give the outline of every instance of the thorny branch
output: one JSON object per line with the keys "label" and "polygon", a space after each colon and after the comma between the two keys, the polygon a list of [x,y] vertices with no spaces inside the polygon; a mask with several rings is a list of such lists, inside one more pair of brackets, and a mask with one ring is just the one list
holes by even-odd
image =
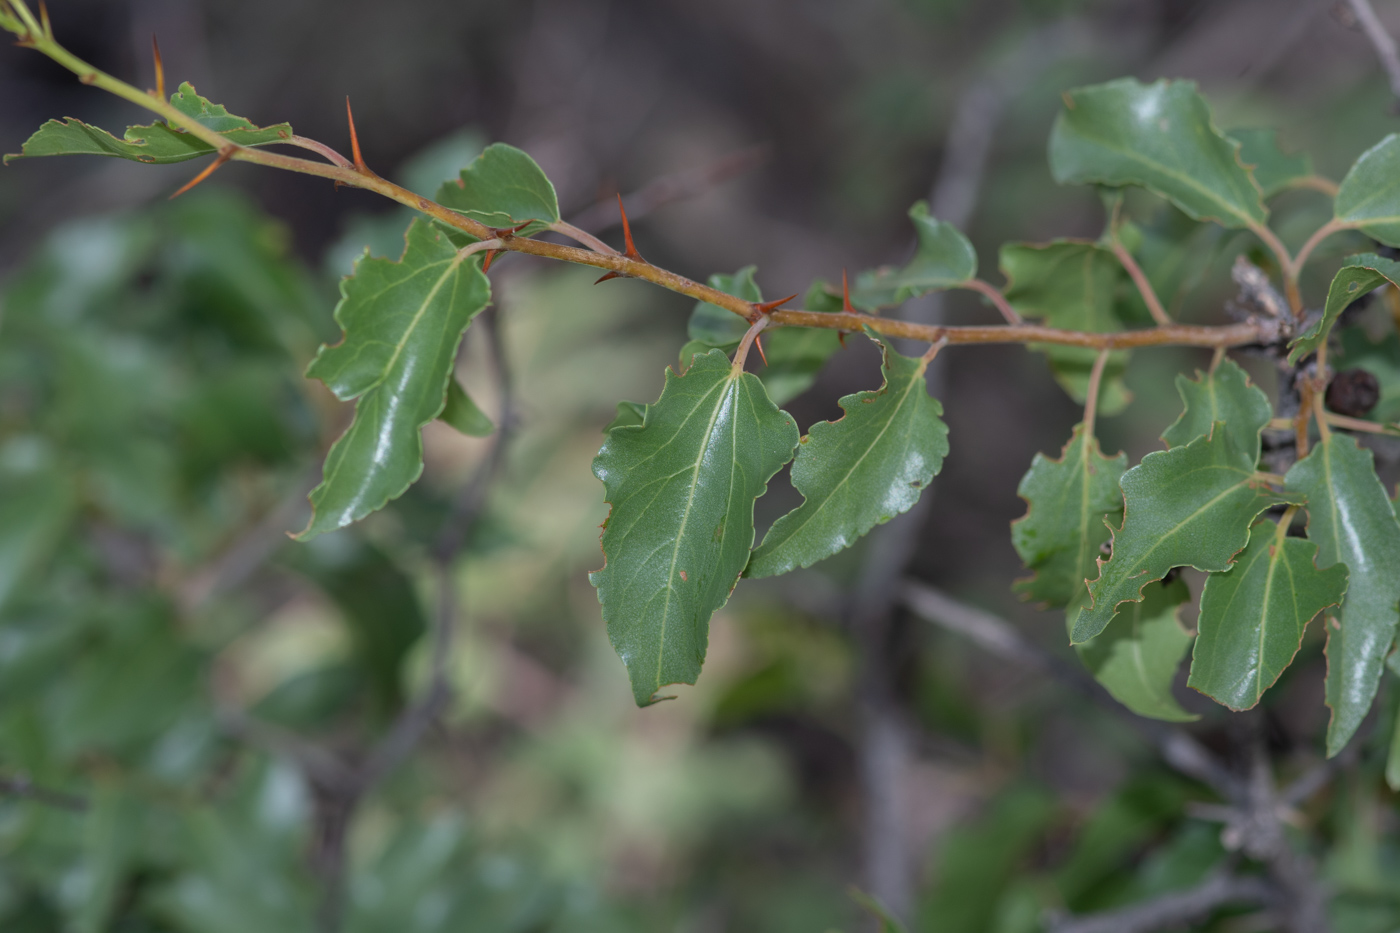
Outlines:
{"label": "thorny branch", "polygon": [[1316,792],[1335,771],[1332,765],[1307,773],[1280,795],[1274,787],[1269,761],[1257,742],[1248,775],[1234,774],[1183,730],[1136,716],[1114,701],[1088,674],[1027,642],[1011,624],[991,614],[962,603],[926,585],[906,581],[902,593],[905,604],[918,617],[964,636],[999,658],[1051,676],[1127,720],[1157,747],[1164,761],[1174,769],[1211,787],[1227,803],[1194,807],[1193,814],[1225,823],[1222,839],[1228,850],[1237,851],[1266,866],[1270,881],[1228,873],[1187,891],[1170,893],[1123,910],[1076,918],[1052,918],[1048,928],[1056,933],[1091,933],[1129,931],[1140,933],[1171,928],[1204,916],[1224,904],[1251,901],[1274,910],[1280,928],[1296,933],[1327,933],[1326,896],[1311,859],[1293,849],[1283,831],[1290,807]]}
{"label": "thorny branch", "polygon": [[[752,322],[765,311],[757,305],[656,266],[639,257],[548,242],[497,231],[477,221],[386,180],[365,166],[362,159],[349,160],[321,144],[298,137],[287,143],[312,148],[330,160],[329,164],[235,144],[162,100],[93,67],[58,44],[47,24],[36,21],[22,0],[6,0],[21,20],[10,24],[20,35],[20,44],[41,52],[79,76],[81,80],[158,114],[170,124],[210,145],[218,154],[216,165],[231,161],[243,161],[321,177],[344,185],[371,190],[483,241],[501,236],[501,249],[599,268],[621,276],[643,279],[667,289],[724,308]],[[1112,349],[1172,345],[1213,347],[1275,342],[1281,335],[1275,322],[1259,320],[1219,327],[1161,326],[1149,329],[1105,334],[1067,331],[1035,325],[1015,324],[999,327],[947,327],[915,323],[861,313],[830,314],[796,310],[772,311],[772,325],[824,328],[855,332],[867,327],[885,335],[933,343],[946,338],[948,343],[1045,343]],[[1279,258],[1282,269],[1292,269],[1292,259],[1272,231],[1259,225],[1254,231]],[[1296,281],[1285,282],[1296,306]]]}

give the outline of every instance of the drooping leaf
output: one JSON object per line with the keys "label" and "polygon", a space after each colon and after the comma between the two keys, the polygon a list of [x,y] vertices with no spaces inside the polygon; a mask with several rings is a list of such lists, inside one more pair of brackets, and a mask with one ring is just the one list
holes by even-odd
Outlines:
{"label": "drooping leaf", "polygon": [[1334,201],[1335,216],[1339,220],[1353,225],[1374,239],[1391,246],[1400,246],[1400,134],[1392,133],[1362,155],[1349,171],[1341,183]]}
{"label": "drooping leaf", "polygon": [[918,244],[914,257],[901,269],[887,267],[859,273],[851,289],[851,302],[855,307],[871,311],[888,306],[897,305],[909,299],[932,291],[954,287],[976,277],[977,256],[969,240],[952,225],[930,216],[927,202],[919,201],[907,212],[915,227]]}
{"label": "drooping leaf", "polygon": [[1029,504],[1027,514],[1011,524],[1013,546],[1034,576],[1016,582],[1013,588],[1025,597],[1056,607],[1067,606],[1086,590],[1086,580],[1094,576],[1096,559],[1110,534],[1106,519],[1121,525],[1123,502],[1119,481],[1127,466],[1126,453],[1110,458],[1103,456],[1096,437],[1085,438],[1082,424],[1076,426],[1058,461],[1037,454],[1016,492]]}
{"label": "drooping leaf", "polygon": [[[1111,252],[1089,241],[1058,240],[1048,244],[1006,244],[1000,251],[1000,266],[1008,283],[1004,292],[1008,302],[1025,317],[1042,318],[1049,327],[1105,333],[1124,329],[1114,310],[1117,287],[1124,272]],[[1079,403],[1085,402],[1090,373],[1099,351],[1090,348],[1049,345],[1031,345],[1047,355],[1057,381]],[[1105,367],[1099,406],[1105,415],[1119,412],[1132,398],[1121,379],[1129,354],[1124,351],[1112,353]]]}
{"label": "drooping leaf", "polygon": [[758,378],[736,370],[721,350],[697,356],[683,377],[668,371],[661,398],[647,409],[645,425],[611,431],[594,462],[594,472],[606,487],[606,499],[612,507],[602,538],[605,565],[589,577],[597,589],[610,639],[627,668],[637,703],[646,706],[667,683],[695,683],[705,654],[710,616],[724,604],[747,563],[754,536],[753,507],[772,475],[790,459],[799,439],[795,422],[768,399]]}
{"label": "drooping leaf", "polygon": [[1247,373],[1233,361],[1226,358],[1213,370],[1203,373],[1198,371],[1196,380],[1190,380],[1178,373],[1176,385],[1184,405],[1183,413],[1162,433],[1162,439],[1171,447],[1180,446],[1209,433],[1214,423],[1222,422],[1237,447],[1249,453],[1253,462],[1257,462],[1261,445],[1260,434],[1274,414],[1266,394],[1250,382]]}
{"label": "drooping leaf", "polygon": [[342,297],[334,316],[346,334],[338,345],[323,346],[308,369],[308,376],[321,379],[340,400],[358,399],[354,421],[327,454],[322,483],[310,494],[314,514],[306,530],[297,536],[303,540],[363,518],[404,492],[423,470],[420,429],[443,411],[458,344],[470,320],[486,306],[491,292],[476,257],[464,258],[440,232],[419,219],[408,227],[404,256],[398,262],[366,256],[357,263],[355,275],[341,282]]}
{"label": "drooping leaf", "polygon": [[617,403],[615,418],[603,429],[605,434],[609,433],[616,429],[626,427],[639,427],[644,425],[648,404],[623,400]]}
{"label": "drooping leaf", "polygon": [[[829,329],[785,327],[767,330],[762,336],[767,362],[760,366],[758,374],[774,403],[781,405],[810,387],[824,363],[840,346],[838,332]],[[707,302],[697,302],[688,324],[689,340],[681,350],[681,365],[686,367],[695,353],[714,348],[733,350],[750,326],[746,320],[730,311]],[[712,287],[750,302],[762,302],[763,296],[754,279],[755,266],[749,265],[732,274],[713,274],[707,283]],[[841,308],[840,299],[834,300],[818,282],[809,292],[803,304],[806,310],[830,312]]]}
{"label": "drooping leaf", "polygon": [[1353,302],[1383,284],[1400,282],[1400,263],[1368,253],[1348,257],[1330,285],[1323,316],[1290,344],[1289,362],[1293,363],[1316,350],[1328,337],[1340,314]]}
{"label": "drooping leaf", "polygon": [[1209,575],[1202,593],[1198,630],[1188,685],[1234,710],[1251,709],[1292,661],[1300,646],[1306,625],[1324,608],[1339,605],[1347,587],[1347,569],[1339,563],[1320,571],[1315,564],[1317,545],[1287,535],[1287,528],[1266,520],[1254,524],[1249,543],[1229,571]]}
{"label": "drooping leaf", "polygon": [[1078,644],[1101,633],[1123,602],[1137,601],[1145,584],[1162,578],[1171,568],[1188,565],[1204,571],[1225,571],[1248,542],[1249,528],[1257,516],[1269,506],[1301,498],[1271,491],[1256,474],[1249,452],[1240,448],[1220,424],[1209,434],[1181,447],[1151,453],[1121,478],[1126,510],[1122,527],[1113,533],[1111,559],[1100,564],[1100,576],[1088,584],[1091,601],[1071,619],[1071,641]]}
{"label": "drooping leaf", "polygon": [[1066,107],[1058,116],[1050,137],[1049,156],[1052,173],[1057,182],[1142,186],[1168,199],[1196,220],[1212,220],[1226,227],[1244,227],[1265,221],[1268,213],[1252,174],[1241,161],[1238,143],[1216,129],[1208,106],[1192,82],[1160,80],[1149,85],[1127,78],[1065,92]]}
{"label": "drooping leaf", "polygon": [[1182,605],[1190,599],[1185,581],[1176,580],[1169,583],[1153,583],[1144,588],[1142,601],[1123,605],[1102,633],[1076,648],[1080,657],[1096,679],[1122,704],[1137,714],[1154,719],[1178,722],[1192,721],[1200,717],[1183,709],[1172,694],[1171,688],[1178,668],[1194,638],[1181,624],[1179,616]]}
{"label": "drooping leaf", "polygon": [[490,419],[470,397],[457,379],[453,378],[449,381],[445,405],[438,418],[464,435],[476,437],[487,437],[495,430],[495,426]]}
{"label": "drooping leaf", "polygon": [[[215,149],[199,138],[161,122],[128,127],[121,140],[110,133],[72,118],[49,120],[24,143],[20,153],[5,155],[4,164],[17,159],[44,156],[82,154],[120,157],[128,160],[154,164],[174,163],[214,153]],[[183,113],[240,146],[261,146],[283,141],[294,135],[291,126],[285,123],[261,128],[198,95],[191,83],[182,83],[170,103]]]}
{"label": "drooping leaf", "polygon": [[[489,146],[461,172],[457,180],[444,183],[437,193],[436,201],[492,227],[510,227],[533,220],[546,224],[558,221],[560,216],[556,192],[552,184],[532,158],[522,150],[503,143],[496,143]],[[538,227],[526,227],[521,234],[526,236]]]}
{"label": "drooping leaf", "polygon": [[1374,408],[1363,416],[1369,420],[1385,423],[1400,421],[1400,336],[1393,331],[1388,333],[1379,341],[1372,341],[1363,327],[1344,327],[1339,332],[1340,354],[1332,358],[1335,368],[1362,368],[1376,377],[1379,389],[1379,399]]}
{"label": "drooping leaf", "polygon": [[924,376],[927,364],[923,359],[903,357],[882,341],[884,383],[880,390],[860,392],[840,399],[843,418],[814,425],[799,446],[792,472],[792,483],[805,498],[803,504],[777,520],[754,553],[745,574],[754,577],[772,576],[810,565],[853,544],[862,535],[915,505],[924,487],[940,469],[949,449],[940,403],[928,394]]}
{"label": "drooping leaf", "polygon": [[1239,157],[1242,162],[1251,166],[1255,181],[1261,189],[1264,197],[1268,198],[1284,190],[1297,180],[1311,175],[1313,171],[1311,159],[1306,153],[1287,155],[1279,147],[1275,129],[1232,129],[1228,135],[1240,143]]}
{"label": "drooping leaf", "polygon": [[1326,739],[1329,757],[1343,748],[1369,710],[1400,619],[1400,525],[1374,468],[1373,455],[1349,436],[1332,433],[1286,473],[1287,488],[1306,494],[1308,509],[1308,539],[1318,544],[1317,564],[1325,568],[1341,563],[1349,572],[1349,585],[1340,610],[1328,625],[1326,698],[1332,714]]}

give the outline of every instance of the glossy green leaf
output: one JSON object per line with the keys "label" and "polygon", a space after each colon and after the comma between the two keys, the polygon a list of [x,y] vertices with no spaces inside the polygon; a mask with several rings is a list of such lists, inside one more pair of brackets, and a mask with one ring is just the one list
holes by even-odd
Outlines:
{"label": "glossy green leaf", "polygon": [[606,487],[606,499],[612,507],[602,538],[605,565],[589,577],[596,587],[612,644],[626,665],[638,705],[647,705],[667,683],[695,683],[705,654],[710,616],[724,604],[747,563],[754,536],[753,507],[772,475],[790,459],[799,439],[795,422],[769,400],[758,378],[735,369],[721,350],[697,356],[683,377],[668,371],[661,398],[647,409],[645,425],[610,431],[592,469]]}
{"label": "glossy green leaf", "polygon": [[1056,607],[1065,607],[1086,592],[1086,580],[1094,576],[1097,556],[1110,535],[1106,519],[1121,525],[1123,502],[1119,481],[1127,466],[1126,453],[1110,458],[1103,456],[1096,437],[1085,438],[1082,424],[1076,426],[1058,461],[1037,453],[1016,491],[1028,504],[1027,514],[1011,524],[1012,543],[1028,569],[1035,573],[1032,577],[1017,581],[1013,588],[1026,598]]}
{"label": "glossy green leaf", "polygon": [[1354,226],[1373,238],[1390,246],[1400,246],[1400,134],[1392,133],[1362,155],[1349,171],[1341,183],[1334,201],[1335,216],[1339,220]]}
{"label": "glossy green leaf", "polygon": [[1385,778],[1388,786],[1394,791],[1400,791],[1400,710],[1396,710],[1385,770]]}
{"label": "glossy green leaf", "polygon": [[1245,227],[1267,219],[1258,184],[1240,159],[1239,144],[1216,129],[1208,106],[1192,82],[1160,80],[1150,85],[1126,78],[1063,93],[1066,107],[1057,118],[1050,138],[1049,157],[1053,177],[1059,182],[1141,186],[1167,198],[1193,218],[1214,221],[1228,227]]}
{"label": "glossy green leaf", "polygon": [[1310,157],[1305,153],[1286,155],[1278,145],[1276,131],[1272,129],[1234,129],[1228,135],[1240,143],[1239,158],[1245,164],[1251,166],[1254,178],[1266,199],[1286,189],[1299,179],[1314,174]]}
{"label": "glossy green leaf", "polygon": [[859,274],[850,291],[852,305],[867,311],[899,304],[909,299],[932,291],[954,287],[974,278],[977,272],[977,256],[969,240],[951,224],[937,220],[929,214],[927,202],[919,201],[907,212],[915,227],[918,245],[914,256],[902,269],[884,267]]}
{"label": "glossy green leaf", "polygon": [[1328,623],[1326,698],[1332,713],[1327,736],[1328,756],[1338,753],[1346,744],[1370,708],[1385,659],[1390,650],[1400,619],[1400,524],[1374,468],[1373,455],[1349,436],[1333,433],[1287,472],[1287,487],[1307,495],[1309,539],[1318,545],[1317,565],[1325,568],[1341,563],[1349,572],[1349,585],[1341,610]]}
{"label": "glossy green leaf", "polygon": [[1317,545],[1285,534],[1288,529],[1266,519],[1253,525],[1249,544],[1229,571],[1209,575],[1202,593],[1198,632],[1188,684],[1235,711],[1252,708],[1294,659],[1307,625],[1322,609],[1340,604],[1347,587],[1347,569],[1339,563],[1321,571],[1316,567]]}
{"label": "glossy green leaf", "polygon": [[1214,370],[1204,373],[1198,371],[1196,380],[1190,380],[1180,373],[1176,378],[1176,385],[1184,405],[1183,413],[1162,433],[1162,439],[1171,447],[1181,446],[1209,433],[1214,423],[1222,422],[1237,447],[1249,453],[1253,462],[1257,462],[1261,445],[1260,434],[1273,415],[1273,410],[1265,393],[1250,382],[1247,373],[1233,361],[1226,358]]}
{"label": "glossy green leaf", "polygon": [[486,437],[494,432],[495,426],[490,419],[469,396],[455,377],[448,382],[446,401],[439,419],[463,434],[475,437]]}
{"label": "glossy green leaf", "polygon": [[1339,316],[1349,305],[1383,284],[1400,282],[1400,263],[1369,253],[1347,257],[1344,265],[1335,275],[1329,289],[1323,316],[1290,344],[1289,363],[1295,363],[1303,357],[1314,352],[1328,337]]}
{"label": "glossy green leaf", "polygon": [[1179,666],[1194,638],[1182,625],[1179,616],[1181,608],[1191,597],[1184,581],[1176,580],[1169,583],[1153,583],[1144,588],[1142,600],[1122,607],[1102,633],[1077,648],[1080,657],[1099,683],[1118,701],[1137,714],[1154,719],[1178,722],[1191,721],[1200,717],[1183,709],[1173,695],[1171,689]]}
{"label": "glossy green leaf", "polygon": [[772,576],[810,565],[849,546],[872,528],[911,508],[933,476],[937,474],[948,451],[947,432],[939,402],[928,395],[924,373],[928,364],[920,358],[903,357],[882,341],[884,383],[880,390],[859,392],[840,399],[843,418],[814,425],[801,441],[792,471],[793,486],[805,496],[802,504],[776,521],[754,553],[745,574],[754,577]]}
{"label": "glossy green leaf", "polygon": [[[762,337],[767,363],[761,359],[758,374],[773,403],[781,405],[805,391],[812,385],[825,362],[840,346],[838,332],[829,329],[785,327],[767,330]],[[697,302],[688,324],[689,340],[682,349],[680,356],[682,367],[688,366],[692,355],[713,348],[734,349],[750,326],[746,320],[728,310],[706,302]],[[707,283],[712,287],[751,302],[762,302],[763,296],[753,277],[757,267],[750,265],[733,274],[713,274]],[[803,304],[806,310],[829,312],[841,310],[841,304],[818,283],[811,288]]]}
{"label": "glossy green leaf", "polygon": [[[160,164],[174,163],[214,153],[214,147],[188,133],[175,129],[163,122],[128,127],[121,140],[110,133],[72,118],[49,120],[24,143],[21,153],[5,155],[4,163],[23,158],[76,154],[112,156],[145,163]],[[261,128],[200,96],[189,83],[182,83],[170,103],[183,113],[224,136],[232,143],[243,146],[261,146],[283,141],[294,135],[291,126],[285,123]]]}
{"label": "glossy green leaf", "polygon": [[358,399],[354,421],[327,454],[322,483],[310,494],[314,514],[301,540],[357,521],[404,492],[423,470],[420,429],[442,412],[459,342],[471,319],[487,305],[491,291],[476,257],[464,257],[441,233],[422,220],[415,220],[407,230],[405,255],[398,262],[366,256],[357,263],[355,275],[341,282],[342,297],[334,316],[346,333],[340,344],[322,347],[307,374],[320,379],[342,400]]}
{"label": "glossy green leaf", "polygon": [[[492,227],[511,227],[534,219],[545,224],[558,221],[560,216],[556,192],[552,184],[532,158],[522,150],[503,143],[495,143],[488,147],[461,172],[457,180],[444,183],[437,193],[436,201]],[[533,231],[525,228],[524,235]]]}
{"label": "glossy green leaf", "polygon": [[[1111,252],[1089,241],[1058,240],[1047,244],[1006,244],[1000,251],[1000,265],[1007,282],[1005,298],[1023,317],[1040,318],[1051,327],[1094,332],[1111,332],[1124,329],[1115,311],[1116,293],[1124,271]],[[1099,351],[1090,348],[1049,345],[1031,345],[1046,354],[1058,383],[1081,405],[1086,399],[1089,377]],[[1100,411],[1109,415],[1120,410],[1132,399],[1121,378],[1130,354],[1123,350],[1111,354],[1105,368],[1099,404]]]}
{"label": "glossy green leaf", "polygon": [[1151,453],[1121,478],[1125,504],[1124,525],[1114,533],[1111,559],[1100,564],[1100,576],[1088,584],[1091,601],[1071,619],[1071,640],[1078,644],[1101,633],[1123,602],[1137,601],[1145,584],[1163,578],[1171,568],[1188,565],[1204,571],[1225,571],[1248,542],[1249,528],[1260,513],[1272,505],[1299,498],[1272,492],[1254,472],[1254,460],[1220,427],[1182,447]]}
{"label": "glossy green leaf", "polygon": [[604,429],[605,434],[609,433],[615,429],[626,427],[641,427],[644,423],[649,405],[625,400],[617,403],[615,417]]}

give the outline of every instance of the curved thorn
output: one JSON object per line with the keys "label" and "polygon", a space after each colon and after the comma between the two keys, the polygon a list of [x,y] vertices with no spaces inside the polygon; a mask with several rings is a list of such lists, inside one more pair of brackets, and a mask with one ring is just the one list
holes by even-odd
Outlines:
{"label": "curved thorn", "polygon": [[155,84],[156,82],[155,96],[163,102],[167,100],[165,91],[166,87],[162,59],[156,36],[152,35],[152,47],[154,64]]}
{"label": "curved thorn", "polygon": [[843,312],[854,313],[856,310],[851,303],[847,275],[847,270],[843,267],[842,278],[843,302]]}
{"label": "curved thorn", "polygon": [[765,314],[771,313],[771,312],[792,299],[798,297],[795,293],[784,298],[770,302],[760,303],[754,303],[753,306],[756,311]]}
{"label": "curved thorn", "polygon": [[365,174],[372,174],[363,160],[351,109],[349,97],[347,95],[346,102],[347,117],[352,148],[353,161],[357,170]]}
{"label": "curved thorn", "polygon": [[205,180],[214,173],[217,169],[230,160],[235,150],[234,146],[228,146],[221,150],[214,161],[210,164],[195,177],[171,195],[169,201],[177,198]]}
{"label": "curved thorn", "polygon": [[646,262],[636,249],[630,230],[630,225],[620,192],[617,197],[625,241],[625,257],[642,262]]}
{"label": "curved thorn", "polygon": [[769,364],[767,362],[766,357],[761,340],[761,336],[756,335],[754,342],[755,346],[758,351],[763,363],[766,368]]}
{"label": "curved thorn", "polygon": [[595,285],[614,278],[623,277],[623,273],[616,271],[612,271],[605,274],[595,281]]}
{"label": "curved thorn", "polygon": [[490,266],[494,258],[501,250],[489,250],[485,252],[483,260],[482,269],[483,274],[489,271]]}

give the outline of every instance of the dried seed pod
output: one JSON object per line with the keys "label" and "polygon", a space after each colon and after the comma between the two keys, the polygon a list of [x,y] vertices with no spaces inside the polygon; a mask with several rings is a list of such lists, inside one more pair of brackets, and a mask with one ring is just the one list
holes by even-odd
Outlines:
{"label": "dried seed pod", "polygon": [[1330,410],[1339,414],[1355,417],[1363,416],[1378,403],[1380,396],[1380,388],[1377,378],[1367,370],[1356,368],[1340,371],[1333,377],[1327,388],[1325,397],[1326,405]]}

